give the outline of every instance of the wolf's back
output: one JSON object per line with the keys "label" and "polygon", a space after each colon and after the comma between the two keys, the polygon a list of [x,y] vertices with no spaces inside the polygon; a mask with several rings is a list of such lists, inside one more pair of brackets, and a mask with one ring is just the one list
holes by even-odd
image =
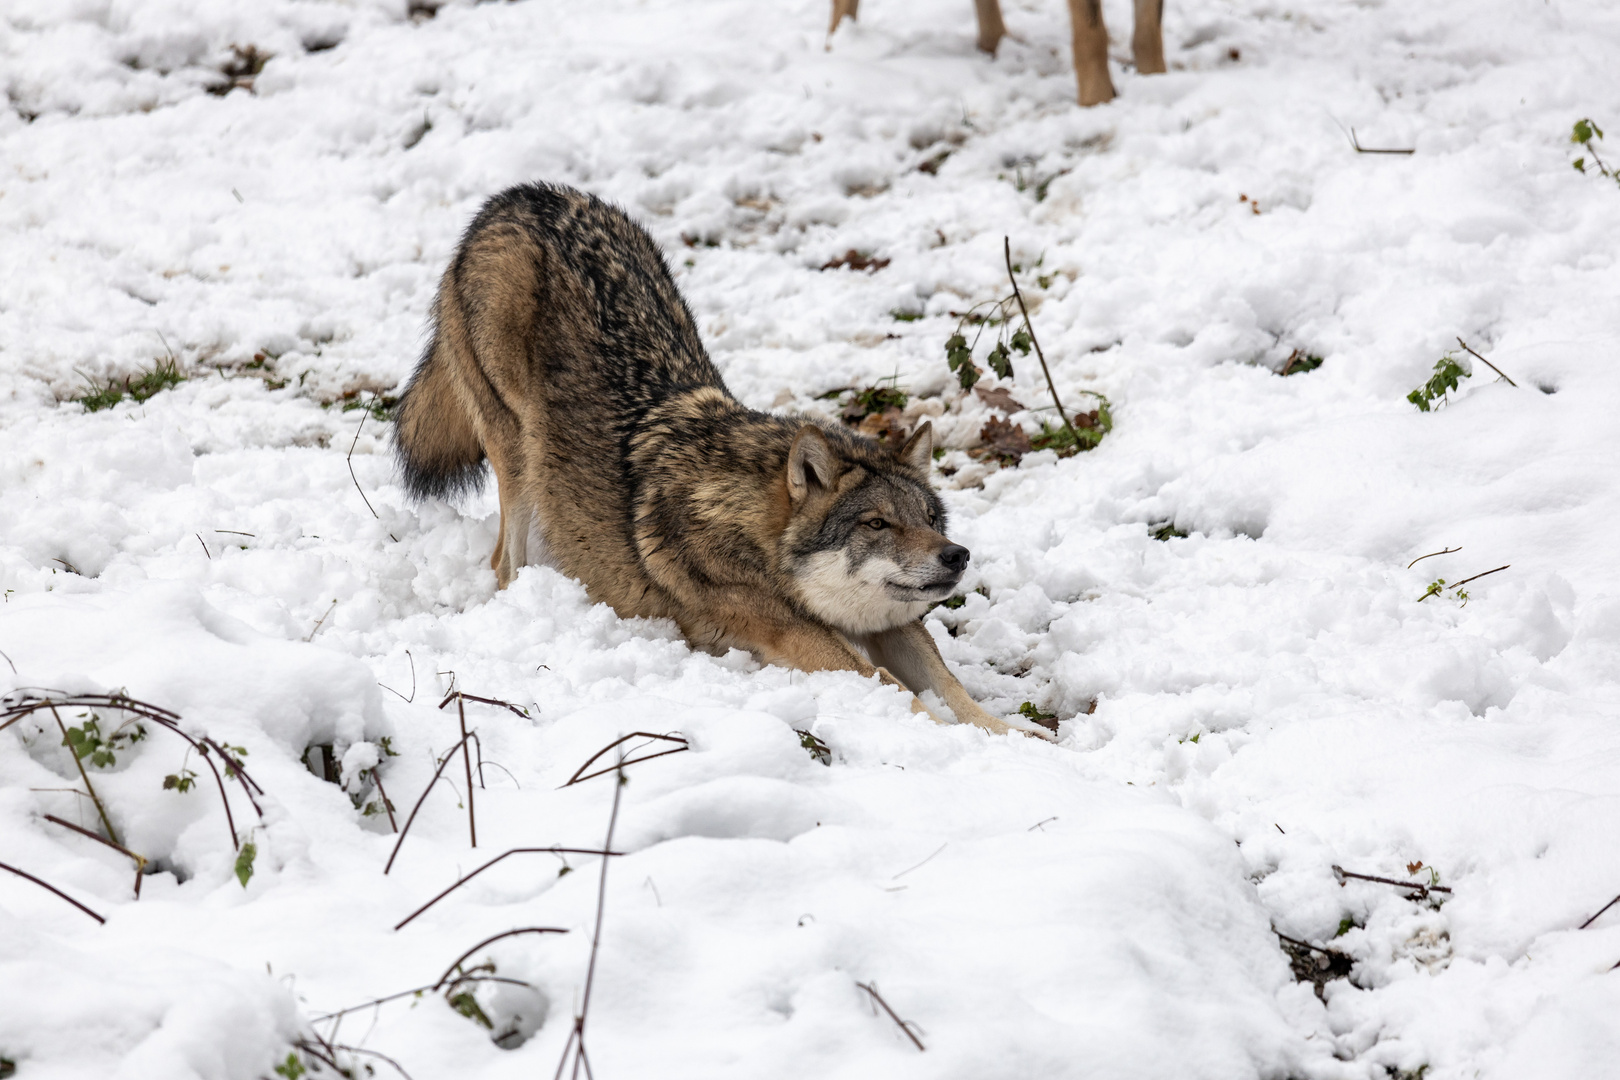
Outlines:
{"label": "wolf's back", "polygon": [[615,460],[595,464],[617,470],[628,433],[649,408],[678,389],[724,385],[703,348],[692,319],[653,240],[621,211],[581,191],[547,185],[518,185],[490,199],[468,227],[441,282],[433,313],[432,337],[402,398],[396,430],[396,446],[407,489],[413,497],[452,495],[482,486],[484,457],[525,430],[552,431],[552,443],[572,431],[590,444],[609,434],[613,446],[599,445]]}

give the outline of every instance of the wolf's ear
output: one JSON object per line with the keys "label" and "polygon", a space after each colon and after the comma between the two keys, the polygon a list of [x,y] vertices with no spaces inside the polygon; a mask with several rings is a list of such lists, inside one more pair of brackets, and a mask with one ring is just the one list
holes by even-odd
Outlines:
{"label": "wolf's ear", "polygon": [[933,448],[933,436],[931,422],[925,421],[898,451],[897,456],[900,461],[926,474],[930,471]]}
{"label": "wolf's ear", "polygon": [[790,450],[787,466],[787,475],[790,498],[795,504],[806,497],[814,487],[830,488],[837,474],[836,456],[820,428],[812,424],[806,424],[798,432]]}

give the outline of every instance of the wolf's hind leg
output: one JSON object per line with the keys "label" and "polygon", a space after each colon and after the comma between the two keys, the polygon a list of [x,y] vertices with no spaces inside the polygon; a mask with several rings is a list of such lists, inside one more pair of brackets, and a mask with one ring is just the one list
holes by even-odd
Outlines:
{"label": "wolf's hind leg", "polygon": [[1005,721],[992,716],[977,703],[949,670],[921,619],[859,639],[874,663],[885,667],[914,693],[935,692],[960,720],[999,734],[1015,730],[1050,740],[1052,734],[1037,725],[1022,721]]}

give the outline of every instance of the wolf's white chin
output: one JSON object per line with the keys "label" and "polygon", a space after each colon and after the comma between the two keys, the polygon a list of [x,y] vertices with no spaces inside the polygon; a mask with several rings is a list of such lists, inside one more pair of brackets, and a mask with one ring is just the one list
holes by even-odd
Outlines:
{"label": "wolf's white chin", "polygon": [[[899,565],[888,559],[869,559],[858,568],[851,568],[847,552],[841,550],[817,553],[804,561],[794,575],[804,603],[811,613],[836,629],[851,634],[870,634],[893,628],[920,617],[928,608],[934,599],[897,598],[892,593],[891,579],[904,572]],[[926,590],[909,590],[916,596]]]}

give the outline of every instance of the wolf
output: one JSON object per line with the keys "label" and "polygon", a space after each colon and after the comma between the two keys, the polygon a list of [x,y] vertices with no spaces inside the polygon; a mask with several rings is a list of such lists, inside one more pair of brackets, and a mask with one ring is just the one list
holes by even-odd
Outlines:
{"label": "wolf", "polygon": [[948,669],[921,618],[933,604],[953,594],[971,554],[946,536],[946,510],[928,482],[933,432],[926,423],[897,449],[815,419],[749,410],[733,397],[701,343],[694,321],[655,242],[623,211],[564,185],[518,185],[488,200],[467,229],[441,281],[432,312],[430,337],[396,413],[396,452],[406,488],[416,498],[453,496],[482,487],[488,463],[496,478],[501,521],[491,564],[503,589],[524,564],[545,562],[580,580],[593,600],[609,604],[621,617],[672,618],[691,645],[718,654],[738,647],[763,662],[809,671],[848,670],[935,697],[956,719],[995,732],[1047,733],[1021,718],[999,720],[977,704]]}

